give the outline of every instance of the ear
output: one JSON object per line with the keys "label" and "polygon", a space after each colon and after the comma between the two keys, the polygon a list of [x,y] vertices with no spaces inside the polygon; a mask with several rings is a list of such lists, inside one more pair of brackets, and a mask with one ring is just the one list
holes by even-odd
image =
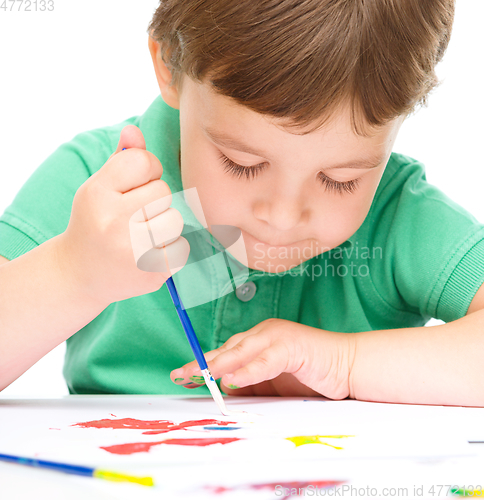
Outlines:
{"label": "ear", "polygon": [[155,41],[150,35],[148,41],[149,48],[153,63],[156,76],[162,97],[166,104],[175,109],[179,109],[179,91],[173,86],[169,86],[172,79],[171,73],[161,56],[161,48],[159,42]]}

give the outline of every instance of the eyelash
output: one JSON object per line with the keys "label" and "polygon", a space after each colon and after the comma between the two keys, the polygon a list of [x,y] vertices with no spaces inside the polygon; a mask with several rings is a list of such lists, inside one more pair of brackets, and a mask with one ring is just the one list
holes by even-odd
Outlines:
{"label": "eyelash", "polygon": [[[263,163],[248,167],[240,165],[234,162],[225,155],[221,153],[220,158],[222,162],[225,166],[224,167],[225,172],[232,174],[239,178],[245,175],[247,179],[253,179],[266,167]],[[319,171],[318,177],[323,185],[328,191],[337,192],[341,194],[346,193],[351,194],[355,192],[359,183],[360,178],[344,182],[335,181]]]}

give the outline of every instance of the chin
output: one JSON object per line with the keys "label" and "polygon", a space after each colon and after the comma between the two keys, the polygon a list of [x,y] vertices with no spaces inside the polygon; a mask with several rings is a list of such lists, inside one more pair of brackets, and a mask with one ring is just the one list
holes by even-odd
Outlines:
{"label": "chin", "polygon": [[287,271],[299,265],[302,261],[275,260],[270,260],[258,259],[252,256],[248,256],[248,267],[251,269],[268,273],[279,273]]}

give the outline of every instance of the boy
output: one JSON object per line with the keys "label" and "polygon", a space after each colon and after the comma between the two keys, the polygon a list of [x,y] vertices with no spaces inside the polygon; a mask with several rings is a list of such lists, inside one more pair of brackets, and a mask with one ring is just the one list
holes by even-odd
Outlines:
{"label": "boy", "polygon": [[[0,252],[6,263],[0,267],[0,305],[2,361],[0,383],[2,389],[63,340],[68,339],[64,373],[71,393],[179,393],[182,385],[200,391],[195,363],[177,368],[192,356],[164,283],[171,272],[143,272],[135,266],[128,225],[134,212],[171,193],[196,187],[208,225],[231,225],[241,229],[247,251],[249,279],[234,292],[188,311],[215,378],[221,377],[225,392],[237,394],[322,395],[336,399],[348,397],[375,401],[484,406],[484,381],[479,368],[484,348],[484,226],[426,182],[421,163],[390,152],[402,121],[436,84],[434,69],[447,47],[453,18],[452,0],[388,2],[308,1],[216,2],[162,1],[149,28],[149,46],[161,94],[143,115],[110,127],[80,134],[57,150],[30,179],[0,220]],[[188,259],[189,247],[180,233],[194,215],[166,207],[150,220],[165,232],[166,252],[172,273]],[[448,324],[423,328],[430,316],[445,320]]]}

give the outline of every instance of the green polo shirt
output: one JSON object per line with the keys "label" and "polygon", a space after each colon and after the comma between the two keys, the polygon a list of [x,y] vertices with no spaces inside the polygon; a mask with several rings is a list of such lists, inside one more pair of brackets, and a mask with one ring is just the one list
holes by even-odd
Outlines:
{"label": "green polo shirt", "polygon": [[[325,252],[284,273],[270,274],[252,270],[231,282],[223,295],[187,310],[204,352],[219,347],[234,334],[247,330],[267,318],[277,317],[332,331],[352,332],[422,326],[432,317],[449,322],[464,316],[476,292],[484,281],[484,225],[426,181],[423,165],[410,157],[392,153],[367,216],[357,232],[339,247]],[[159,291],[112,304],[88,324],[67,340],[64,374],[71,393],[121,393],[174,394],[187,392],[169,380],[169,372],[192,360],[193,356],[165,284]],[[133,123],[143,132],[147,148],[160,159],[164,169],[162,177],[174,193],[182,190],[179,162],[180,132],[178,111],[169,107],[158,96],[143,115],[132,117],[121,123],[81,133],[62,145],[42,163],[25,184],[0,219],[0,255],[12,260],[64,231],[68,224],[74,195],[79,186],[101,167],[115,150],[123,127]],[[182,213],[186,228],[200,229],[198,221],[187,206],[180,202],[177,207]],[[206,287],[196,273],[190,273],[188,265],[180,279],[180,285]],[[253,283],[245,295],[238,289],[245,280]],[[201,387],[191,393],[205,393],[207,388]]]}

